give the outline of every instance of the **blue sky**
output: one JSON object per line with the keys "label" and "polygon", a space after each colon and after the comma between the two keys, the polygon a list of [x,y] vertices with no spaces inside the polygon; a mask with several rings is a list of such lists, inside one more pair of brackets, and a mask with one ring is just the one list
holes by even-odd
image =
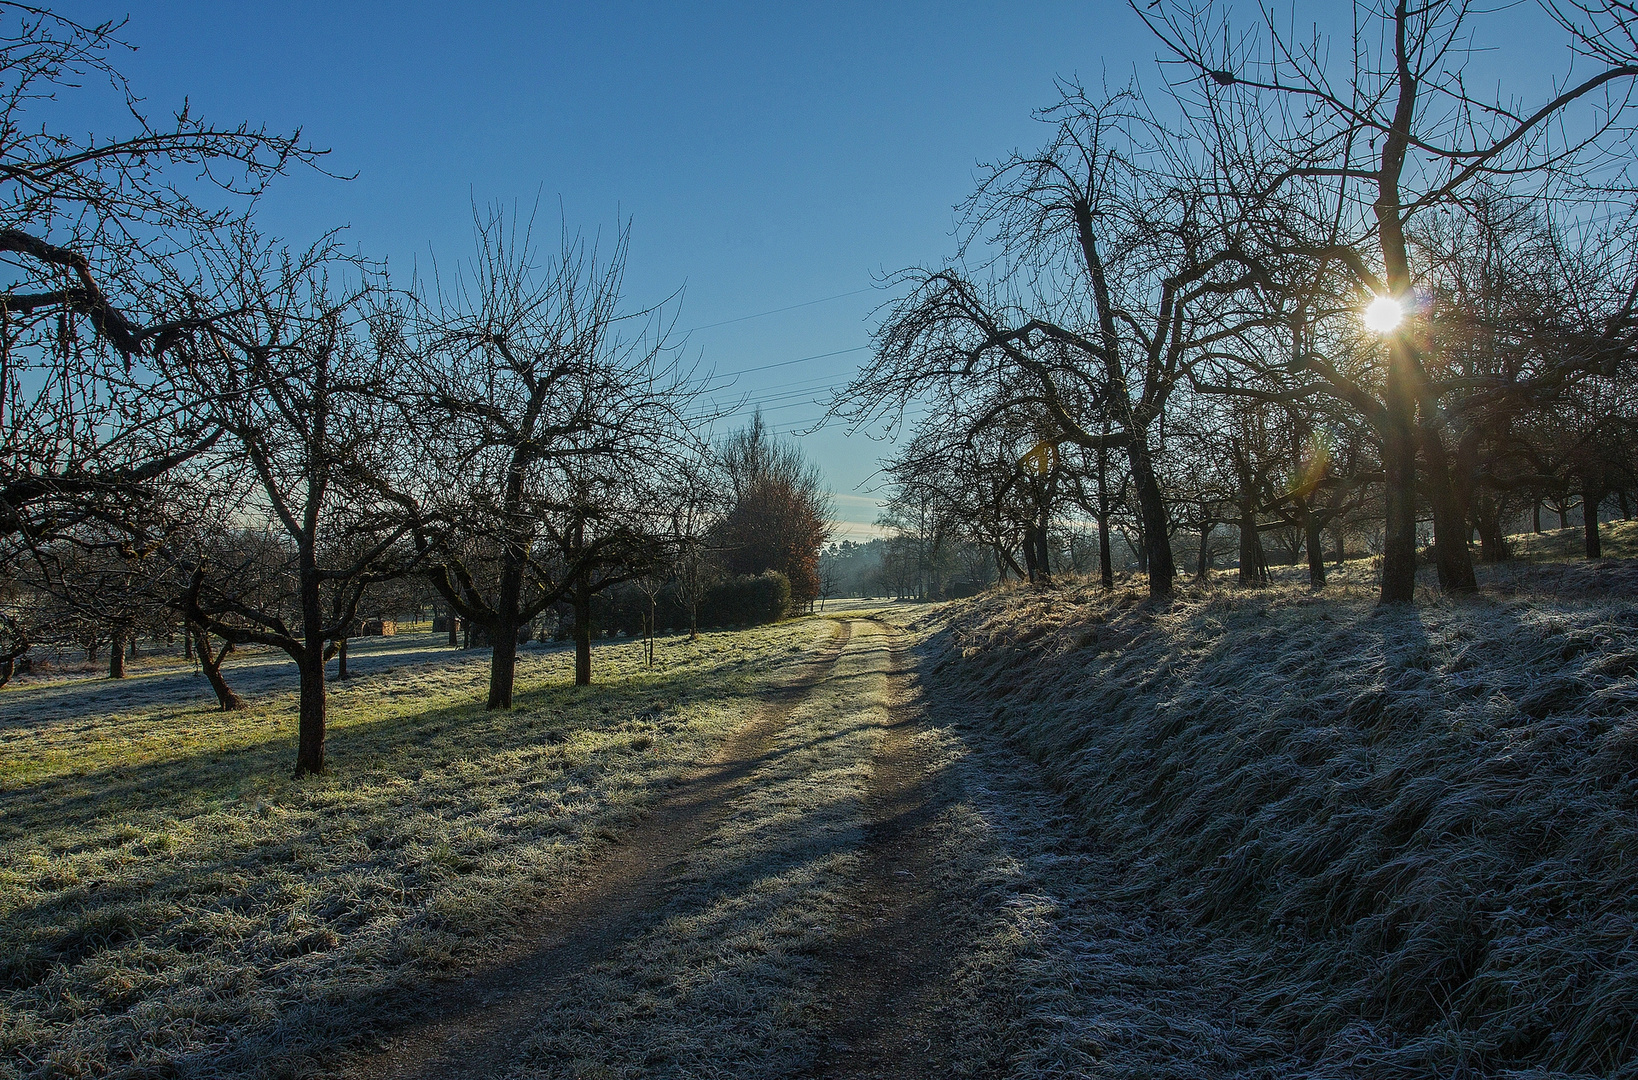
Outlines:
{"label": "blue sky", "polygon": [[[210,119],[302,129],[314,144],[333,149],[327,167],[354,180],[299,175],[280,182],[262,205],[264,228],[297,243],[340,225],[365,253],[389,259],[396,273],[465,254],[470,245],[471,204],[540,202],[552,226],[560,205],[571,227],[608,230],[623,216],[633,224],[627,296],[640,305],[685,289],[681,318],[691,354],[722,373],[836,353],[740,376],[729,393],[764,403],[775,428],[799,428],[822,411],[811,402],[847,378],[864,357],[881,274],[946,257],[953,249],[951,206],[970,190],[977,163],[1039,140],[1030,109],[1051,102],[1059,75],[1123,83],[1138,69],[1148,80],[1157,46],[1123,2],[785,4],[263,3],[75,0],[58,8],[86,21],[130,15],[124,36],[139,49],[119,62],[155,113],[177,108],[184,97]],[[876,517],[870,479],[885,444],[829,428],[801,439],[838,494],[839,516],[857,526]]]}

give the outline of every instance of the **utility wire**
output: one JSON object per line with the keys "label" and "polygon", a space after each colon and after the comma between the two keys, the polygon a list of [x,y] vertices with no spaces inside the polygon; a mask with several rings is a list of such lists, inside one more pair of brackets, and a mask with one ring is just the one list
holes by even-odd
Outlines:
{"label": "utility wire", "polygon": [[822,393],[831,393],[845,385],[846,380],[836,379],[822,379],[817,381],[807,380],[776,386],[760,387],[747,391],[742,395],[734,395],[722,394],[732,400],[742,396],[748,401],[759,401],[766,402]]}
{"label": "utility wire", "polygon": [[681,332],[685,334],[705,329],[728,325],[811,306],[872,291],[874,288],[862,288],[847,292],[749,315],[729,319],[694,327]]}
{"label": "utility wire", "polygon": [[849,354],[870,349],[869,344],[856,347],[808,356],[764,365],[760,365],[714,375],[713,378],[732,378],[740,375],[775,369],[813,360]]}

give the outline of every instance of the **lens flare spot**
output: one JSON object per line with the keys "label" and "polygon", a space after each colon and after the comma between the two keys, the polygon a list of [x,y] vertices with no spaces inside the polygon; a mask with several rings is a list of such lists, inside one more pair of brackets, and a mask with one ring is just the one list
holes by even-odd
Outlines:
{"label": "lens flare spot", "polygon": [[1366,327],[1374,332],[1384,334],[1393,331],[1403,319],[1403,306],[1395,299],[1385,296],[1378,296],[1363,310],[1362,319]]}

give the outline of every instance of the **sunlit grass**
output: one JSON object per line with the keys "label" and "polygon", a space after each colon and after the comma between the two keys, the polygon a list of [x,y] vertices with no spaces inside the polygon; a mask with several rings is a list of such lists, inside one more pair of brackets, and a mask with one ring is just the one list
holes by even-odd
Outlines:
{"label": "sunlit grass", "polygon": [[[1517,558],[1535,560],[1577,559],[1584,556],[1585,548],[1585,533],[1582,525],[1564,529],[1546,530],[1539,534],[1528,532],[1507,537],[1510,554]],[[1607,558],[1638,558],[1638,521],[1611,521],[1600,523],[1600,542],[1603,556]]]}
{"label": "sunlit grass", "polygon": [[263,694],[244,713],[216,713],[202,697],[184,705],[136,693],[128,711],[76,713],[59,702],[38,718],[19,708],[44,692],[101,695],[109,683],[50,683],[0,695],[0,987],[0,1076],[63,1076],[170,1072],[274,1073],[353,1033],[360,1018],[398,988],[459,965],[502,938],[538,890],[630,824],[686,765],[702,759],[756,704],[756,694],[829,630],[819,619],[754,630],[661,640],[659,668],[643,668],[637,643],[600,645],[595,659],[600,686],[574,689],[568,652],[528,652],[520,665],[518,707],[508,714],[482,710],[488,653],[380,668],[333,690],[326,776],[291,780],[295,733],[293,692]]}

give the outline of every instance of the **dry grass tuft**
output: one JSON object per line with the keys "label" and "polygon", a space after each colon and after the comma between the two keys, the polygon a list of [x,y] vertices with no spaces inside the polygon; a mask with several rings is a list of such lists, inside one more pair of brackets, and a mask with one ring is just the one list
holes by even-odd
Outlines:
{"label": "dry grass tuft", "polygon": [[[1050,591],[993,594],[949,607],[924,643],[929,693],[950,705],[974,748],[992,733],[1038,762],[1072,809],[1086,847],[1056,862],[1041,853],[1041,824],[994,825],[1041,885],[1053,957],[1036,982],[1079,985],[1055,1006],[1019,1006],[1063,1034],[1056,1044],[1082,1046],[1109,1075],[1152,1075],[1182,1068],[1194,1075],[1427,1077],[1431,1075],[1638,1076],[1638,599],[1585,586],[1593,567],[1553,571],[1572,582],[1573,595],[1550,595],[1515,567],[1481,597],[1379,609],[1364,574],[1320,595],[1298,584],[1240,591],[1221,583],[1186,588],[1168,605],[1076,584]],[[1607,574],[1625,578],[1633,567],[1611,562]]]}

